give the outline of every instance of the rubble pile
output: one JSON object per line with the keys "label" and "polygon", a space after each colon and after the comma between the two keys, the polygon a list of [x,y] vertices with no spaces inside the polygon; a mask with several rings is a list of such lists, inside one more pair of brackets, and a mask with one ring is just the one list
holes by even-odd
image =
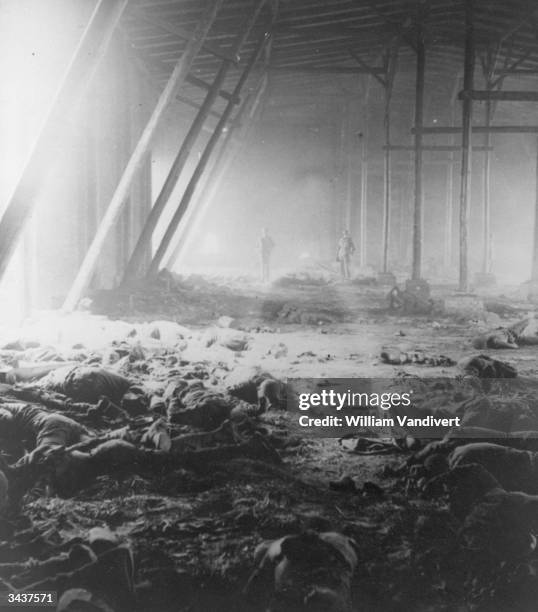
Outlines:
{"label": "rubble pile", "polygon": [[140,318],[149,316],[173,320],[188,325],[212,324],[221,319],[223,327],[229,326],[247,329],[270,323],[281,325],[290,324],[316,325],[354,318],[353,311],[341,303],[328,281],[322,277],[306,275],[294,275],[282,277],[272,283],[270,295],[253,280],[240,278],[233,281],[223,279],[211,281],[195,275],[183,277],[162,271],[158,276],[152,277],[135,286],[108,291],[97,292],[92,297],[91,309],[93,313],[123,318],[130,317]]}

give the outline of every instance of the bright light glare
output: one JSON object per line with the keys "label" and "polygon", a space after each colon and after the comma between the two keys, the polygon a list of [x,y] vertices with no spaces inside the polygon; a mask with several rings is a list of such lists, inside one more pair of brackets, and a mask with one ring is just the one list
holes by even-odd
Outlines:
{"label": "bright light glare", "polygon": [[219,244],[217,236],[213,233],[209,232],[205,234],[202,240],[201,246],[200,250],[203,255],[214,255],[218,254],[219,250]]}
{"label": "bright light glare", "polygon": [[[84,17],[78,18],[74,4],[66,0],[5,0],[1,3],[2,17],[0,24],[0,77],[2,81],[2,90],[0,94],[0,154],[2,161],[0,168],[0,215],[4,211],[21,174],[30,150],[39,132],[81,31],[80,26],[84,24]],[[0,315],[4,322],[20,320],[23,314],[24,292],[24,260],[21,247],[12,259],[0,288]]]}

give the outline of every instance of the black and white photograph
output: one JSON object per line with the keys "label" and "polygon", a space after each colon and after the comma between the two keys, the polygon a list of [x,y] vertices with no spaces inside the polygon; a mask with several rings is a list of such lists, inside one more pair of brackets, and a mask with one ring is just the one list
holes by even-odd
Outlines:
{"label": "black and white photograph", "polygon": [[538,2],[534,0],[0,0],[0,611],[113,612],[538,612]]}

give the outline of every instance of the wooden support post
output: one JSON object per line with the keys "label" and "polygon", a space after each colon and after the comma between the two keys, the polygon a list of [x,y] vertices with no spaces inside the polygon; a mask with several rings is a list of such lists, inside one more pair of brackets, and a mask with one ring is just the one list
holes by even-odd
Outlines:
{"label": "wooden support post", "polygon": [[[454,153],[450,152],[449,160],[446,171],[446,200],[445,204],[446,208],[445,212],[444,255],[444,266],[447,271],[451,268],[453,256],[453,220],[454,198]],[[452,99],[451,111],[452,117],[452,123],[454,123],[456,110],[454,102]],[[454,143],[454,135],[450,136],[451,147]]]}
{"label": "wooden support post", "polygon": [[72,118],[90,83],[107,49],[115,29],[127,4],[127,0],[100,0],[97,4],[86,28],[69,64],[42,128],[35,142],[20,178],[8,202],[0,223],[0,280],[4,274],[17,245],[25,225],[33,210],[43,179],[47,173],[43,170],[55,162],[51,157],[51,150],[60,150],[59,143],[65,140],[69,131],[66,127],[72,122]]}
{"label": "wooden support post", "polygon": [[384,122],[385,141],[384,160],[384,195],[383,228],[382,242],[383,248],[383,258],[382,269],[383,273],[388,273],[388,267],[390,238],[391,208],[391,200],[392,196],[391,189],[391,120],[390,109],[394,79],[396,70],[398,48],[390,50],[387,57],[387,70],[384,87],[385,93]]}
{"label": "wooden support post", "polygon": [[[124,285],[131,283],[141,274],[146,252],[151,246],[151,240],[156,227],[184,169],[190,155],[192,148],[202,129],[209,115],[226,76],[233,63],[229,60],[224,60],[207,95],[201,107],[189,129],[174,160],[161,190],[149,214],[126,268],[122,283]],[[266,0],[260,0],[253,13],[247,20],[236,39],[232,52],[233,56],[237,55],[245,43],[253,27]]]}
{"label": "wooden support post", "polygon": [[425,77],[425,46],[422,29],[422,25],[419,18],[417,37],[416,54],[417,58],[416,69],[415,110],[415,140],[414,144],[415,148],[415,192],[413,222],[412,278],[414,280],[420,280],[422,271],[423,198],[422,184],[423,174],[422,134],[423,122],[424,91]]}
{"label": "wooden support post", "polygon": [[345,168],[346,172],[345,183],[345,215],[344,224],[347,229],[352,231],[353,211],[353,169],[352,165],[355,158],[355,148],[354,129],[352,107],[352,103],[348,98],[345,105],[346,113],[346,159]]}
{"label": "wooden support post", "polygon": [[[487,148],[484,157],[483,180],[483,216],[482,220],[483,226],[483,241],[482,264],[482,273],[486,274],[490,273],[490,263],[491,259],[490,254],[490,160],[489,148],[491,140],[489,131],[485,133],[484,143]],[[492,111],[491,106],[491,101],[487,100],[485,106],[485,118],[486,126],[490,125]]]}
{"label": "wooden support post", "polygon": [[[471,185],[471,171],[472,151],[471,147],[472,131],[472,99],[469,95],[463,98],[462,109],[462,151],[460,205],[460,240],[459,287],[460,291],[468,291],[469,287],[468,270],[468,242],[469,208]],[[475,51],[474,46],[473,0],[465,0],[465,44],[464,67],[464,90],[468,92],[472,91],[474,80]]]}
{"label": "wooden support post", "polygon": [[[213,133],[205,147],[177,208],[166,230],[149,267],[149,273],[152,274],[157,272],[171,243],[182,218],[188,207],[213,151],[232,113],[234,103],[230,101],[227,105]],[[259,58],[265,45],[269,39],[270,34],[266,32],[255,50],[252,54],[235,87],[233,93],[234,97],[239,96],[242,89],[252,69]]]}
{"label": "wooden support post", "polygon": [[213,23],[224,0],[215,0],[210,5],[176,65],[132,154],[87,253],[65,301],[63,308],[68,311],[74,309],[89,284],[98,259],[106,239],[122,210],[134,179],[150,148],[154,136],[163,116],[175,98],[176,93],[184,82],[195,59]]}
{"label": "wooden support post", "polygon": [[385,131],[385,141],[387,145],[384,152],[384,172],[383,176],[384,194],[383,225],[383,232],[382,239],[383,251],[382,270],[384,273],[388,272],[388,258],[390,238],[391,204],[391,163],[390,134],[390,112],[389,108],[390,102],[386,100],[385,109],[384,125]]}
{"label": "wooden support post", "polygon": [[371,83],[371,76],[366,79],[366,87],[365,98],[363,108],[363,116],[365,117],[363,130],[360,136],[361,140],[361,164],[360,168],[361,172],[360,212],[359,216],[360,220],[360,233],[359,256],[361,269],[365,268],[367,264],[367,220],[368,198],[368,133],[369,129],[368,114],[368,106]]}
{"label": "wooden support post", "polygon": [[452,261],[452,248],[453,234],[452,230],[453,218],[453,199],[454,167],[451,159],[447,166],[446,177],[445,228],[444,255],[444,266],[447,270],[450,268]]}
{"label": "wooden support post", "polygon": [[537,141],[536,164],[536,174],[535,197],[535,214],[534,225],[533,248],[533,257],[532,264],[531,281],[536,284],[538,281],[538,141]]}

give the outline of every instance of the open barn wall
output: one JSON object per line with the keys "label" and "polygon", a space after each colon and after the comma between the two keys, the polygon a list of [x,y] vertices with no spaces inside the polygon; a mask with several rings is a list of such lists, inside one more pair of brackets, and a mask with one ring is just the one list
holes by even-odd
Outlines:
{"label": "open barn wall", "polygon": [[[26,308],[44,308],[59,307],[84,256],[127,160],[151,109],[154,96],[147,87],[127,54],[123,38],[118,34],[113,40],[85,99],[78,109],[71,132],[69,146],[51,150],[51,156],[58,155],[58,162],[49,168],[32,218],[11,267],[10,276],[3,285],[17,311],[25,301]],[[92,288],[110,288],[116,285],[150,206],[149,160],[142,169],[131,191],[131,205],[126,208],[108,241],[92,282]],[[56,25],[67,32],[65,48],[61,49],[67,57],[75,44],[88,15],[79,7],[79,11],[71,10],[72,21],[64,20]],[[57,59],[54,65],[55,73],[50,80],[56,87],[66,66]],[[29,134],[36,130],[39,123],[39,117],[28,126]],[[45,107],[53,91],[48,91],[41,104]],[[9,185],[4,182],[3,201],[7,199]],[[20,155],[22,160],[32,142],[29,135],[26,150]],[[24,287],[18,287],[17,278],[24,279]]]}
{"label": "open barn wall", "polygon": [[[357,240],[361,229],[358,213],[360,194],[360,136],[367,125],[368,177],[367,262],[376,271],[381,265],[383,178],[383,90],[372,84],[366,109],[364,105],[365,77],[336,75],[329,79],[311,77],[308,89],[285,87],[274,79],[263,112],[248,141],[223,180],[192,242],[192,247],[175,270],[244,270],[247,261],[250,272],[256,273],[255,247],[258,233],[265,225],[276,239],[275,266],[283,269],[294,265],[303,255],[332,260],[338,233],[347,224]],[[526,220],[534,207],[534,136],[502,134],[493,136],[491,192],[493,255],[493,272],[522,282],[530,273],[530,261],[527,255],[532,243],[532,228]],[[426,151],[424,157],[424,275],[433,280],[445,265],[440,247],[444,240],[447,199],[447,174],[450,158],[449,153]],[[391,239],[389,251],[390,269],[408,274],[411,262],[410,242],[412,238],[413,151],[397,151],[393,153]],[[409,84],[414,80],[410,69],[397,75],[391,113],[393,143],[403,145],[411,144],[413,98],[409,98]],[[473,155],[472,202],[470,220],[470,266],[473,271],[479,270],[482,245],[483,152]],[[449,88],[450,80],[444,90],[433,90],[426,101],[425,126],[449,124],[452,112]],[[448,271],[453,277],[456,273],[460,171],[459,157],[454,155],[452,185],[452,260]],[[518,116],[499,108],[498,123],[517,123]],[[429,139],[428,145],[450,145],[450,136],[440,135]],[[476,124],[482,121],[482,105],[476,104]],[[338,163],[344,146],[347,164]],[[349,196],[351,215],[346,218],[346,200]],[[347,112],[348,119],[342,143],[342,127]],[[515,204],[522,213],[516,216],[510,212]],[[454,101],[456,118],[460,112],[459,101]],[[515,272],[506,261],[518,261]],[[482,140],[476,135],[475,142],[479,146]]]}
{"label": "open barn wall", "polygon": [[[91,12],[92,4],[84,1],[53,0],[44,4],[29,0],[22,0],[16,3],[2,3],[2,18],[0,22],[0,73],[3,84],[0,100],[0,154],[2,161],[0,172],[0,214],[3,214],[33,145],[35,137],[45,117],[69,60]],[[85,161],[80,157],[83,145],[79,142],[67,152],[56,150],[50,153],[63,153],[61,167],[53,173],[49,168],[44,169],[46,193],[40,193],[35,213],[29,224],[0,285],[0,302],[3,308],[3,318],[24,316],[23,307],[30,308],[42,290],[54,283],[52,279],[76,250],[76,240],[73,235],[76,227],[75,217],[71,210],[78,199],[79,169]],[[41,306],[51,307],[50,298],[57,289],[51,287],[43,301],[37,300]],[[43,265],[53,257],[53,267]],[[53,195],[52,185],[55,181],[57,187]],[[71,260],[70,264],[73,268],[77,264]],[[52,37],[55,45],[49,44]]]}
{"label": "open barn wall", "polygon": [[[42,268],[50,272],[40,280],[37,296],[41,306],[60,306],[100,221],[150,109],[152,101],[126,55],[122,39],[116,38],[94,80],[87,99],[80,109],[80,121],[78,131],[70,147],[62,151],[62,160],[43,195],[43,200],[37,212],[39,227],[48,228],[36,254]],[[149,160],[132,189],[131,204],[123,213],[107,243],[92,282],[92,289],[110,288],[116,285],[148,209],[150,180],[148,169]],[[48,213],[52,206],[57,212],[53,220]]]}

